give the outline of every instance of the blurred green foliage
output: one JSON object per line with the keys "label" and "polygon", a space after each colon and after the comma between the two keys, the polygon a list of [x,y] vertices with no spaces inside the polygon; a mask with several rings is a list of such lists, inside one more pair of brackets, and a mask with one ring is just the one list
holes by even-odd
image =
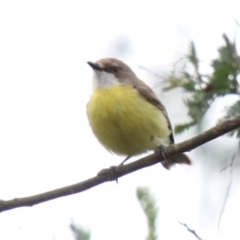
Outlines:
{"label": "blurred green foliage", "polygon": [[74,239],[77,240],[90,240],[90,231],[84,229],[84,228],[73,221],[72,221],[70,225],[70,229],[71,229],[74,235]]}
{"label": "blurred green foliage", "polygon": [[148,233],[147,240],[157,240],[156,231],[156,218],[158,213],[158,209],[156,205],[156,201],[154,197],[150,192],[149,188],[145,187],[138,187],[137,190],[137,197],[145,214],[147,218],[148,224]]}
{"label": "blurred green foliage", "polygon": [[[147,240],[157,240],[156,229],[156,218],[158,213],[158,209],[156,205],[156,201],[154,197],[150,191],[149,188],[145,187],[138,187],[136,191],[137,195],[137,197],[144,212],[147,218],[148,224],[148,235],[146,239]],[[90,240],[90,231],[85,230],[82,226],[72,221],[70,225],[70,229],[71,229],[74,235],[74,240]]]}
{"label": "blurred green foliage", "polygon": [[[224,44],[218,50],[218,57],[212,61],[211,65],[212,69],[212,73],[210,75],[202,73],[200,70],[200,61],[197,55],[195,46],[193,42],[190,42],[189,53],[184,60],[184,62],[181,73],[178,77],[174,70],[167,80],[168,84],[163,90],[167,91],[178,87],[187,92],[189,97],[185,98],[185,103],[188,109],[188,114],[191,119],[189,122],[175,126],[175,132],[179,133],[199,123],[204,115],[216,98],[225,96],[229,94],[233,94],[240,95],[240,76],[239,78],[240,70],[240,57],[237,52],[235,41],[231,42],[225,34],[223,36]],[[228,119],[240,114],[240,102],[238,102],[226,109],[226,114],[222,120]],[[240,129],[234,131],[240,138]]]}
{"label": "blurred green foliage", "polygon": [[[229,107],[226,108],[226,112],[224,118],[223,116],[223,120],[225,120],[233,117],[238,115],[240,111],[240,100],[238,100],[238,101],[234,103],[234,104]],[[232,135],[237,134],[237,137],[240,138],[240,129],[239,129],[235,131],[233,131],[228,133],[229,136],[234,136]]]}

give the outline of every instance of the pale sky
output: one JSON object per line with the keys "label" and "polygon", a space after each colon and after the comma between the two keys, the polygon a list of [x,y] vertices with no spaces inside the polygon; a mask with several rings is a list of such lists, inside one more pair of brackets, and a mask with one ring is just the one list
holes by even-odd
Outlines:
{"label": "pale sky", "polygon": [[[86,105],[90,96],[92,71],[86,63],[105,57],[117,57],[128,63],[145,82],[153,88],[158,80],[137,67],[144,66],[163,75],[169,73],[174,63],[186,53],[190,41],[194,39],[204,69],[217,54],[217,48],[223,43],[221,34],[226,33],[234,39],[235,25],[231,15],[240,22],[239,14],[240,4],[239,0],[217,1],[179,1],[175,0],[167,1],[125,1],[94,0],[88,1],[25,1],[12,1],[2,0],[0,4],[0,163],[1,167],[0,182],[0,199],[6,200],[18,197],[25,197],[79,182],[96,175],[99,170],[120,163],[124,158],[112,155],[103,148],[94,137],[88,125],[86,114]],[[195,150],[189,154],[196,163],[191,167],[181,165],[167,172],[160,164],[134,173],[119,179],[119,185],[114,182],[106,183],[82,193],[54,200],[28,208],[20,208],[0,213],[0,239],[7,240],[59,240],[74,239],[68,225],[72,219],[92,232],[92,240],[108,240],[133,239],[144,240],[147,234],[147,226],[146,219],[136,198],[136,187],[141,186],[148,186],[157,198],[160,210],[158,218],[158,231],[159,239],[181,239],[190,240],[195,238],[181,226],[178,221],[186,223],[205,239],[239,239],[240,208],[239,206],[240,188],[235,184],[224,214],[221,226],[222,233],[218,231],[217,222],[228,180],[228,173],[219,174],[219,167],[213,171],[203,165],[216,160],[210,151],[225,156],[232,155],[236,140],[223,138],[204,146],[205,151],[209,153],[209,160],[201,159],[201,150]],[[160,95],[174,124],[186,121],[186,112],[179,93],[170,92]],[[204,128],[213,126],[222,110],[222,104],[217,104],[213,114],[208,113],[211,119]],[[176,137],[176,142],[186,139],[196,134],[194,129]],[[121,52],[115,48],[125,41],[129,41],[129,52]],[[203,196],[205,186],[208,194]],[[224,103],[233,100],[225,99]],[[216,184],[217,180],[224,185]]]}

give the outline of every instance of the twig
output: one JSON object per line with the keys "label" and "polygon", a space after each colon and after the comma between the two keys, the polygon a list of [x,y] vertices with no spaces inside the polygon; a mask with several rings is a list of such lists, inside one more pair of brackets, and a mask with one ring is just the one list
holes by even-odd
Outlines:
{"label": "twig", "polygon": [[[235,158],[237,154],[234,154],[229,165],[222,169],[221,171],[227,169],[225,168],[230,167],[230,177],[229,182],[227,187],[225,196],[221,211],[220,212],[218,223],[218,228],[220,231],[220,225],[223,213],[224,213],[225,207],[227,203],[228,198],[230,193],[230,191],[232,184],[233,178],[234,166]],[[240,142],[238,148],[237,152],[239,152],[240,148]]]}
{"label": "twig", "polygon": [[229,16],[232,17],[235,22],[235,24],[239,27],[240,27],[240,23],[231,15]]}
{"label": "twig", "polygon": [[[76,184],[57,189],[39,194],[35,195],[29,197],[17,198],[10,200],[0,200],[0,212],[5,211],[16,208],[26,206],[31,206],[47,201],[52,200],[57,198],[74,194],[84,191],[101,184],[105,182],[115,180],[123,176],[131,173],[138,170],[151,166],[160,162],[164,160],[162,154],[158,151],[148,156],[136,161],[130,163],[125,165],[120,165],[114,168],[114,172],[110,169],[105,169],[101,170],[97,176]],[[165,154],[169,157],[176,155],[183,152],[189,151],[198,147],[203,144],[212,140],[235,129],[240,128],[240,114],[236,118],[229,120],[223,122],[205,132],[198,135],[188,140],[181,143],[169,146],[165,148]]]}
{"label": "twig", "polygon": [[190,232],[199,240],[201,240],[203,239],[199,237],[195,230],[190,229],[187,224],[179,222],[177,222],[183,226]]}
{"label": "twig", "polygon": [[220,171],[220,173],[226,170],[227,169],[229,169],[227,168],[231,166],[231,163],[228,164],[221,169],[220,169],[219,173]]}
{"label": "twig", "polygon": [[140,65],[138,66],[141,70],[142,69],[152,74],[161,79],[165,79],[166,81],[166,77],[163,76],[147,68],[143,66]]}

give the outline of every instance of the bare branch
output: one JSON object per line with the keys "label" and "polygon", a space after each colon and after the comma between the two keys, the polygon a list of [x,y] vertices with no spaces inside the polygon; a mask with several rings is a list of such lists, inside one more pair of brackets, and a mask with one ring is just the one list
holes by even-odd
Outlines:
{"label": "bare branch", "polygon": [[[113,169],[105,169],[101,170],[97,176],[76,184],[57,189],[39,194],[28,197],[21,198],[17,198],[10,200],[5,201],[0,199],[0,212],[5,211],[16,208],[26,206],[31,206],[47,201],[52,200],[57,198],[74,194],[84,191],[101,184],[105,182],[115,180],[123,176],[146,167],[148,167],[158,163],[164,160],[163,157],[159,151],[141,159],[130,163],[125,165],[120,165],[114,168],[114,172],[110,171]],[[192,150],[193,149],[220,136],[238,128],[240,128],[240,114],[236,118],[223,122],[205,132],[198,135],[188,140],[178,144],[172,145],[165,148],[165,153],[169,158],[180,153]]]}
{"label": "bare branch", "polygon": [[187,224],[179,222],[178,223],[185,227],[188,231],[192,233],[198,240],[202,240],[202,238],[201,238],[197,235],[196,231],[189,228]]}

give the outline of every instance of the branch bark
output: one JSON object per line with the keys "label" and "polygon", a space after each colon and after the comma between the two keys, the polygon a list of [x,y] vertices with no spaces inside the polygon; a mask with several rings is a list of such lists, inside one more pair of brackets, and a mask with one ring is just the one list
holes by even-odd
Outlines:
{"label": "branch bark", "polygon": [[[78,193],[84,191],[101,184],[105,182],[115,180],[123,176],[131,173],[140,169],[151,166],[163,160],[163,156],[157,152],[145,157],[138,160],[125,165],[120,165],[111,169],[104,169],[100,171],[98,175],[94,177],[76,184],[57,189],[39,194],[28,197],[21,198],[17,198],[10,200],[0,200],[0,212],[6,211],[12,209],[20,207],[28,206],[32,206],[43,202],[70,195]],[[186,141],[165,148],[166,155],[170,157],[183,152],[189,151],[220,136],[236,129],[240,127],[240,114],[236,118],[229,120],[225,121],[210,129]]]}

